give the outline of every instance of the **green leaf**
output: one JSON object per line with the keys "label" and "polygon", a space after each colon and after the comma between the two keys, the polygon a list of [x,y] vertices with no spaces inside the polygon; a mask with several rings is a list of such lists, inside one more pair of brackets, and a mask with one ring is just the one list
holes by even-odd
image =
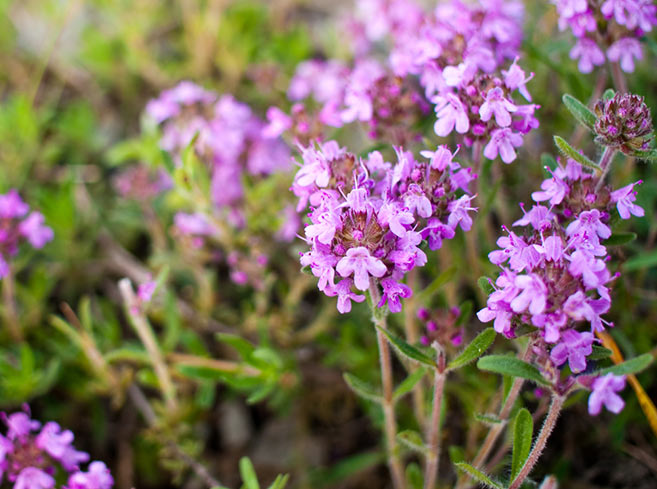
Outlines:
{"label": "green leaf", "polygon": [[242,478],[244,485],[247,489],[260,489],[256,474],[252,462],[246,457],[242,457],[239,462],[239,466],[240,474]]}
{"label": "green leaf", "polygon": [[563,94],[562,100],[564,104],[579,123],[583,125],[593,132],[594,128],[597,119],[594,113],[584,104],[574,97],[568,94]]}
{"label": "green leaf", "polygon": [[419,350],[402,339],[393,335],[387,330],[377,325],[378,330],[385,336],[398,353],[404,357],[416,362],[422,363],[429,366],[433,367],[437,366],[435,360]]}
{"label": "green leaf", "polygon": [[616,375],[624,375],[635,374],[644,370],[652,363],[653,357],[651,353],[646,353],[639,356],[635,357],[620,364],[605,368],[594,373],[600,375],[605,375],[609,373],[612,373]]}
{"label": "green leaf", "polygon": [[457,468],[465,472],[480,483],[485,485],[487,487],[494,489],[503,489],[503,486],[499,483],[494,481],[488,476],[474,467],[467,463],[464,462],[460,462],[455,464]]}
{"label": "green leaf", "polygon": [[268,488],[269,489],[284,489],[287,484],[289,480],[289,474],[284,474],[286,475],[279,474],[274,481]]}
{"label": "green leaf", "polygon": [[521,408],[518,412],[514,420],[513,427],[513,440],[512,457],[511,480],[515,479],[518,474],[524,465],[529,455],[532,446],[533,426],[533,420],[529,411],[525,408]]}
{"label": "green leaf", "polygon": [[478,279],[477,283],[480,288],[486,295],[490,295],[495,290],[492,284],[493,282],[491,279],[485,276],[483,276]]}
{"label": "green leaf", "polygon": [[615,92],[613,89],[609,88],[603,93],[602,98],[605,101],[607,101],[613,98],[615,94]]}
{"label": "green leaf", "polygon": [[501,355],[491,355],[478,359],[477,366],[479,369],[513,377],[518,377],[533,381],[538,384],[547,386],[550,384],[542,376],[537,368],[513,356]]}
{"label": "green leaf", "polygon": [[448,452],[450,460],[453,464],[456,464],[465,461],[465,455],[464,450],[461,446],[455,445],[450,445],[448,448]]}
{"label": "green leaf", "polygon": [[632,154],[636,157],[643,160],[647,160],[653,162],[657,161],[657,149],[650,149],[652,150],[642,151],[636,151]]}
{"label": "green leaf", "polygon": [[419,465],[414,462],[412,462],[407,465],[405,473],[408,484],[411,489],[423,489],[423,478],[422,471]]}
{"label": "green leaf", "polygon": [[483,413],[475,413],[474,416],[477,421],[485,424],[490,426],[493,425],[502,423],[501,419],[495,415]]}
{"label": "green leaf", "polygon": [[254,345],[253,345],[248,341],[241,337],[237,335],[225,333],[217,333],[215,336],[219,341],[228,345],[235,349],[240,355],[243,359],[248,359],[255,349]]}
{"label": "green leaf", "polygon": [[496,333],[493,328],[488,328],[484,330],[476,337],[472,341],[461,353],[448,364],[448,369],[452,370],[460,368],[472,362],[478,358],[488,349],[495,339]]}
{"label": "green leaf", "polygon": [[397,434],[397,438],[401,444],[414,451],[424,454],[428,453],[428,447],[424,443],[421,436],[417,431],[413,430],[405,430]]}
{"label": "green leaf", "polygon": [[615,232],[603,243],[607,246],[618,246],[627,244],[637,239],[637,234],[632,232]]}
{"label": "green leaf", "polygon": [[613,352],[606,348],[602,347],[598,345],[593,345],[592,347],[593,349],[591,355],[587,356],[587,360],[594,360],[592,361],[602,360],[611,357]]}
{"label": "green leaf", "polygon": [[359,396],[366,400],[381,404],[382,402],[382,395],[375,388],[368,383],[349,373],[344,373],[343,377],[348,386]]}
{"label": "green leaf", "polygon": [[643,253],[636,256],[630,259],[623,264],[623,270],[627,272],[632,271],[641,270],[657,266],[657,250],[654,250],[647,253]]}
{"label": "green leaf", "polygon": [[574,148],[562,138],[558,136],[554,136],[554,141],[556,145],[559,149],[561,153],[565,156],[574,160],[578,162],[582,165],[596,170],[597,171],[601,171],[600,166],[578,151]]}
{"label": "green leaf", "polygon": [[426,367],[419,367],[404,380],[395,390],[393,396],[394,402],[400,399],[411,391],[419,381],[423,378],[427,371]]}

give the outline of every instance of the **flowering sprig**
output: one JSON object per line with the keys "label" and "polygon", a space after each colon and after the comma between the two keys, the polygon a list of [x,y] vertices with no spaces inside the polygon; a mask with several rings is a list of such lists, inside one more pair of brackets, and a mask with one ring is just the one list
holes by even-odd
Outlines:
{"label": "flowering sprig", "polygon": [[0,195],[0,278],[5,277],[9,272],[9,261],[19,250],[23,242],[27,242],[35,249],[41,249],[45,244],[53,239],[54,235],[52,229],[44,224],[44,216],[38,211],[29,212],[29,205],[24,202],[16,190],[12,189],[8,193]]}
{"label": "flowering sprig", "polygon": [[296,175],[292,190],[299,199],[299,211],[310,204],[309,222],[305,228],[305,239],[311,250],[301,255],[301,263],[319,278],[318,287],[328,296],[338,296],[338,310],[343,313],[350,311],[352,301],[361,302],[366,298],[353,290],[362,292],[380,284],[383,291],[378,307],[387,305],[391,312],[401,311],[400,299],[410,297],[413,291],[401,282],[407,272],[426,263],[427,257],[420,247],[425,240],[431,250],[440,249],[443,240],[453,238],[459,225],[466,232],[471,226],[472,197],[467,193],[469,182],[477,176],[453,160],[454,154],[444,146],[421,154],[430,161],[417,161],[410,152],[396,147],[397,162],[393,165],[385,161],[380,153],[376,151],[361,159],[341,148],[334,140],[301,149],[303,163]]}
{"label": "flowering sprig", "polygon": [[24,410],[8,415],[4,412],[0,414],[7,428],[6,435],[0,434],[0,481],[5,478],[16,489],[50,489],[55,487],[57,479],[64,478],[67,482],[60,487],[64,489],[111,489],[114,482],[109,470],[103,462],[94,461],[89,464],[86,472],[81,469],[81,465],[90,459],[87,453],[76,450],[73,445],[74,435],[70,430],[63,430],[56,422],[48,422],[43,425],[30,417],[29,409],[25,406]]}
{"label": "flowering sprig", "polygon": [[[209,262],[225,261],[229,267],[231,279],[236,283],[261,287],[268,258],[264,250],[268,247],[251,230],[247,230],[249,218],[249,193],[265,178],[288,168],[290,164],[289,151],[280,138],[265,134],[266,125],[250,108],[230,95],[218,95],[185,80],[148,103],[146,110],[147,118],[159,125],[161,132],[160,146],[172,156],[174,167],[169,169],[174,189],[193,212],[178,211],[174,217],[172,233],[189,253],[196,258]],[[281,241],[290,241],[298,229],[290,230],[300,220],[281,208],[282,229],[275,236]],[[253,183],[252,187],[244,184],[248,182]]]}
{"label": "flowering sprig", "polygon": [[578,61],[578,69],[583,73],[589,73],[597,66],[603,65],[606,59],[619,64],[623,71],[630,73],[635,70],[635,60],[643,60],[643,52],[640,39],[657,24],[657,7],[652,0],[604,0],[600,1],[580,0],[552,0],[559,15],[559,30],[569,28],[577,40],[570,52],[570,58]]}

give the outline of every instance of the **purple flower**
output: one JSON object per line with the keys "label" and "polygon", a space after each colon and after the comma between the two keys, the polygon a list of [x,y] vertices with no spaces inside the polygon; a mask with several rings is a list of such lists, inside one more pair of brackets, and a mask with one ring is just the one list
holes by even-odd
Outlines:
{"label": "purple flower", "polygon": [[408,230],[406,226],[410,226],[415,220],[411,212],[404,208],[399,204],[395,202],[385,202],[378,213],[378,222],[383,226],[388,226],[395,235],[399,237],[404,237]]}
{"label": "purple flower", "polygon": [[472,224],[472,218],[468,213],[471,211],[475,211],[478,209],[470,206],[473,198],[473,196],[465,195],[452,202],[448,205],[449,216],[447,224],[455,230],[459,225],[465,231],[470,231]]}
{"label": "purple flower", "polygon": [[69,430],[62,431],[60,426],[54,422],[48,422],[43,427],[36,439],[36,446],[45,451],[51,456],[57,460],[61,460],[66,451],[72,443],[74,437],[73,433]]}
{"label": "purple flower", "polygon": [[641,45],[637,39],[627,37],[618,40],[607,49],[607,56],[610,61],[615,62],[620,61],[620,65],[623,70],[628,73],[632,73],[635,69],[634,60],[643,60],[643,55]]}
{"label": "purple flower", "polygon": [[429,247],[432,251],[439,250],[442,246],[442,241],[445,239],[451,239],[455,236],[455,232],[452,226],[444,224],[437,218],[430,218],[427,222],[427,226],[421,233],[423,239],[427,239]]}
{"label": "purple flower", "polygon": [[9,440],[21,439],[27,436],[32,431],[38,430],[41,424],[37,420],[32,420],[28,414],[24,412],[17,412],[8,416],[4,416],[4,420],[8,427],[7,436]]}
{"label": "purple flower", "polygon": [[551,350],[550,357],[557,366],[564,364],[567,360],[573,373],[578,373],[586,370],[586,357],[592,353],[592,347],[594,340],[593,334],[589,332],[580,333],[571,329],[562,333],[560,342]]}
{"label": "purple flower", "polygon": [[277,138],[292,127],[292,118],[276,107],[270,107],[267,111],[266,117],[267,115],[268,124],[262,129],[262,135],[264,138],[271,139]]}
{"label": "purple flower", "polygon": [[33,247],[37,249],[42,248],[45,244],[53,239],[54,233],[50,227],[44,225],[44,216],[39,212],[32,211],[27,218],[20,223],[18,228],[21,235],[25,236]]}
{"label": "purple flower", "polygon": [[55,486],[55,479],[44,471],[34,467],[28,467],[21,470],[16,479],[13,488],[16,489],[49,489]]}
{"label": "purple flower", "polygon": [[89,464],[88,472],[76,472],[69,477],[67,487],[69,489],[110,489],[113,487],[114,481],[109,470],[103,462],[95,461]]}
{"label": "purple flower", "polygon": [[578,60],[578,69],[583,73],[590,73],[593,69],[594,66],[598,66],[604,64],[605,60],[604,54],[597,44],[592,40],[584,37],[579,39],[573,47],[570,52],[571,59]]}
{"label": "purple flower", "polygon": [[491,135],[491,139],[484,149],[484,156],[491,160],[495,159],[499,154],[503,162],[508,164],[516,159],[516,153],[514,148],[520,147],[523,141],[521,135],[513,132],[510,128],[499,128],[492,131]]}
{"label": "purple flower", "polygon": [[526,83],[534,77],[534,73],[532,73],[528,76],[526,76],[524,71],[517,65],[518,58],[516,58],[508,70],[502,70],[502,74],[504,77],[504,83],[507,88],[512,91],[517,89],[528,102],[532,100],[531,96],[526,87]]}
{"label": "purple flower", "polygon": [[604,376],[596,378],[593,382],[592,387],[592,392],[589,398],[588,405],[589,414],[594,416],[599,414],[603,405],[610,411],[617,414],[623,409],[625,404],[621,397],[615,393],[624,389],[626,380],[625,376],[617,376],[612,373],[609,373]]}
{"label": "purple flower", "polygon": [[563,179],[558,176],[557,172],[552,172],[552,178],[544,180],[541,185],[541,191],[536,191],[532,193],[532,199],[537,202],[549,201],[550,205],[555,206],[560,204],[568,194],[570,190],[569,186]]}
{"label": "purple flower", "polygon": [[511,123],[511,114],[517,110],[517,107],[506,98],[503,91],[500,87],[496,87],[489,90],[486,95],[485,102],[480,106],[479,113],[483,121],[489,121],[494,114],[497,125],[501,127],[508,127]]}
{"label": "purple flower", "polygon": [[470,127],[468,116],[462,103],[457,96],[451,93],[438,96],[434,98],[435,109],[437,120],[434,126],[434,130],[437,135],[443,137],[447,136],[455,129],[458,133],[463,134],[467,132]]}
{"label": "purple flower", "polygon": [[378,259],[371,256],[369,251],[364,246],[348,249],[345,257],[341,258],[337,264],[336,271],[343,277],[347,277],[353,274],[355,287],[362,291],[368,290],[370,283],[370,275],[379,278],[383,276],[387,271],[386,266]]}
{"label": "purple flower", "polygon": [[377,307],[381,307],[387,303],[390,311],[394,313],[402,311],[402,307],[400,298],[408,298],[412,296],[412,290],[406,285],[398,282],[391,278],[387,278],[380,281],[383,289],[383,293],[380,301]]}
{"label": "purple flower", "polygon": [[569,236],[586,233],[591,237],[599,237],[606,240],[611,235],[611,231],[609,227],[601,221],[602,215],[598,209],[591,209],[593,210],[581,212],[577,218],[566,227],[566,234]]}
{"label": "purple flower", "polygon": [[515,282],[515,286],[522,292],[513,299],[510,304],[512,311],[519,313],[527,310],[533,315],[540,314],[545,310],[547,298],[547,288],[542,279],[537,274],[517,275]]}
{"label": "purple flower", "polygon": [[617,204],[618,212],[622,219],[629,219],[631,214],[637,217],[643,217],[645,214],[645,210],[633,202],[635,202],[637,193],[634,187],[642,183],[641,180],[626,186],[611,193],[611,201]]}
{"label": "purple flower", "polygon": [[29,207],[26,203],[23,202],[19,194],[15,189],[11,189],[8,193],[0,196],[0,218],[8,219],[21,217],[28,213]]}

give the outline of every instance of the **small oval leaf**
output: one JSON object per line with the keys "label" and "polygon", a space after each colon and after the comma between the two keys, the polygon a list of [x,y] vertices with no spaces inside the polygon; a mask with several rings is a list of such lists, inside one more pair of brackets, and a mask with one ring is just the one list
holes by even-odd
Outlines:
{"label": "small oval leaf", "polygon": [[594,113],[584,104],[574,97],[568,94],[563,94],[562,100],[564,104],[575,118],[579,122],[590,130],[594,132],[594,127],[597,119]]}
{"label": "small oval leaf", "polygon": [[513,434],[512,462],[511,477],[512,481],[518,474],[524,465],[529,455],[531,449],[533,432],[533,420],[531,414],[526,408],[521,408],[514,419]]}
{"label": "small oval leaf", "polygon": [[601,375],[605,375],[612,372],[615,375],[624,375],[635,374],[644,370],[652,363],[653,357],[649,352],[641,355],[625,361],[625,362],[609,367],[600,370],[594,373]]}
{"label": "small oval leaf", "polygon": [[542,376],[537,368],[513,356],[501,355],[491,355],[478,359],[477,366],[479,369],[513,377],[518,377],[533,381],[538,384],[547,386],[550,384]]}
{"label": "small oval leaf", "polygon": [[393,335],[387,330],[377,325],[377,329],[381,332],[400,355],[413,361],[421,363],[432,367],[436,366],[435,360],[419,350],[402,339]]}
{"label": "small oval leaf", "polygon": [[480,333],[461,353],[448,364],[448,369],[455,369],[460,368],[472,362],[478,358],[488,349],[495,339],[496,333],[493,328],[487,328]]}

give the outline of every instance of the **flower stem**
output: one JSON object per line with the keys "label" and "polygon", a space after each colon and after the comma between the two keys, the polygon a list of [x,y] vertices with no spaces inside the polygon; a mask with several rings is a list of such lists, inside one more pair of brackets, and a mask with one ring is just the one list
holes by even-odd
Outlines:
{"label": "flower stem", "polygon": [[[515,377],[509,391],[500,410],[499,417],[501,422],[496,424],[490,429],[473,461],[473,466],[477,468],[482,468],[496,442],[506,425],[507,420],[524,383],[524,378]],[[457,484],[455,489],[462,489],[466,486],[469,476],[463,475]],[[523,361],[527,360],[531,353],[531,343],[525,351],[518,355]]]}
{"label": "flower stem", "polygon": [[[397,446],[397,427],[394,410],[392,364],[389,344],[380,329],[376,328],[383,392],[383,402],[382,402],[388,466],[391,473],[394,489],[405,489],[405,476]],[[375,283],[370,288],[370,305],[374,324],[386,330],[386,316],[385,311],[376,307],[379,300],[379,292]]]}
{"label": "flower stem", "polygon": [[540,432],[524,465],[518,474],[509,485],[509,489],[517,489],[521,486],[523,482],[533,469],[545,447],[547,441],[555,426],[565,399],[561,396],[557,394],[553,394],[549,410]]}
{"label": "flower stem", "polygon": [[604,151],[602,155],[600,160],[599,165],[602,170],[602,172],[596,185],[596,192],[600,189],[603,184],[606,177],[611,167],[611,162],[616,152],[614,148],[607,146]]}
{"label": "flower stem", "polygon": [[438,363],[435,372],[431,422],[428,435],[429,452],[425,469],[424,481],[424,489],[434,489],[438,475],[440,451],[440,432],[441,430],[440,423],[442,411],[442,405],[446,375],[444,371],[444,356],[438,350]]}

